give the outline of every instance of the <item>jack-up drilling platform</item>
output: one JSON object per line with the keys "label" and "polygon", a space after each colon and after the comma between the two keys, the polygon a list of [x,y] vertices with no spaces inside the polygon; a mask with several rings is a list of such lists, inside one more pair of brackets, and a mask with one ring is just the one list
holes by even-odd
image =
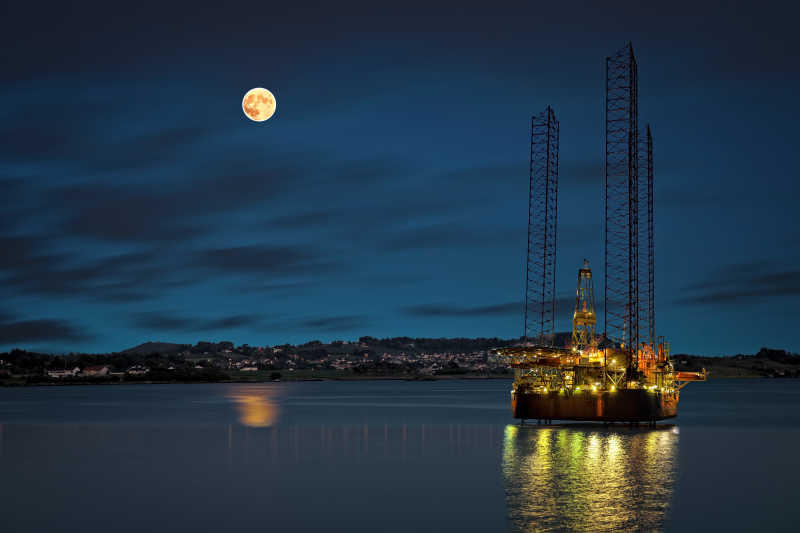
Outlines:
{"label": "jack-up drilling platform", "polygon": [[528,245],[525,291],[524,332],[521,345],[493,350],[516,371],[510,399],[514,418],[523,419],[651,423],[676,416],[680,391],[688,382],[706,380],[706,372],[676,372],[670,359],[669,346],[663,337],[655,337],[653,214],[653,142],[649,125],[641,132],[638,125],[638,68],[631,43],[606,59],[604,210],[604,333],[597,335],[592,274],[588,261],[579,269],[571,341],[568,346],[555,346],[555,280],[558,177],[559,122],[550,106],[531,120]]}

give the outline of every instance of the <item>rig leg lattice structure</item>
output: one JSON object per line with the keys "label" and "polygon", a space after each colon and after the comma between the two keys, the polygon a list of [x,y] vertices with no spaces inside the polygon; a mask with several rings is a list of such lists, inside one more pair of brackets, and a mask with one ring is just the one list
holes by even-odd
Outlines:
{"label": "rig leg lattice structure", "polygon": [[528,236],[525,294],[524,323],[524,333],[523,337],[526,342],[534,341],[541,345],[552,345],[554,336],[556,239],[557,227],[559,144],[559,124],[552,109],[548,106],[545,111],[531,118],[530,174]]}
{"label": "rig leg lattice structure", "polygon": [[654,271],[654,218],[653,182],[654,178],[653,167],[653,141],[650,127],[649,124],[641,134],[639,141],[639,172],[640,176],[639,189],[639,232],[640,236],[639,247],[640,260],[639,265],[639,293],[640,335],[647,336],[640,341],[647,343],[649,349],[654,350],[656,341],[655,330]]}
{"label": "rig leg lattice structure", "polygon": [[621,345],[626,356],[626,381],[632,380],[637,374],[637,351],[639,343],[639,305],[638,202],[638,82],[637,65],[631,43],[606,59],[605,138],[605,216],[604,313],[605,335],[608,340]]}

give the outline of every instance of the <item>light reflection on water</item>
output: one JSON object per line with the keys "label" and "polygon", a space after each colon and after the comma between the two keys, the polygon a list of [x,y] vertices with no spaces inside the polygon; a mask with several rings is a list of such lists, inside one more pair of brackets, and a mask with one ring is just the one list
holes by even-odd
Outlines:
{"label": "light reflection on water", "polygon": [[243,386],[239,385],[228,390],[225,397],[235,405],[239,421],[243,426],[258,428],[270,427],[277,421],[279,414],[279,408],[277,400],[283,389],[259,385]]}
{"label": "light reflection on water", "polygon": [[586,426],[543,427],[539,428],[509,425],[505,428],[502,465],[510,527],[521,532],[565,530],[593,531],[662,529],[675,485],[677,466],[678,428],[668,427],[652,430],[626,430],[592,429]]}
{"label": "light reflection on water", "polygon": [[388,458],[401,461],[408,460],[412,461],[434,459],[443,455],[451,459],[476,455],[485,456],[496,456],[502,440],[502,427],[495,425],[472,425],[456,424],[444,425],[408,424],[388,425],[366,424],[275,425],[251,430],[253,426],[242,423],[242,427],[228,425],[224,428],[228,451],[233,450],[239,457],[258,457],[266,462],[281,460],[290,463],[318,462],[323,459],[337,461],[355,461]]}

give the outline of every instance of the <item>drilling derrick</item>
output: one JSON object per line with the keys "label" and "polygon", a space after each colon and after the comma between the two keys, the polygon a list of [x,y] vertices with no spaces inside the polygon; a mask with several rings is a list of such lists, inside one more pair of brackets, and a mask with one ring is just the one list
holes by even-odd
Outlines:
{"label": "drilling derrick", "polygon": [[530,168],[529,179],[529,214],[524,317],[524,340],[544,346],[553,346],[555,305],[555,276],[559,141],[559,124],[552,109],[548,106],[546,110],[531,118]]}
{"label": "drilling derrick", "polygon": [[595,335],[596,317],[594,307],[594,303],[592,274],[588,260],[584,260],[583,268],[579,269],[578,274],[575,308],[573,316],[572,348],[581,351],[589,349],[595,342]]}
{"label": "drilling derrick", "polygon": [[638,73],[632,45],[628,44],[606,60],[605,139],[605,253],[604,315],[605,336],[608,341],[619,345],[626,363],[626,382],[637,378],[637,351],[639,344],[638,218]]}

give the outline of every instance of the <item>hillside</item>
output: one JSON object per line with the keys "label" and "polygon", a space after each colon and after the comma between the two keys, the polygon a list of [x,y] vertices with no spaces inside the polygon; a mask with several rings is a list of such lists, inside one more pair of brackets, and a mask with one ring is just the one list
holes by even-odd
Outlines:
{"label": "hillside", "polygon": [[683,354],[675,354],[672,358],[677,370],[695,371],[705,368],[709,374],[709,378],[742,378],[765,377],[800,377],[800,355],[781,350],[762,348],[759,352],[752,355],[740,354],[724,357],[713,357]]}
{"label": "hillside", "polygon": [[134,355],[164,354],[177,353],[190,347],[190,345],[179,344],[163,342],[151,342],[149,341],[134,347],[123,350],[119,353]]}

